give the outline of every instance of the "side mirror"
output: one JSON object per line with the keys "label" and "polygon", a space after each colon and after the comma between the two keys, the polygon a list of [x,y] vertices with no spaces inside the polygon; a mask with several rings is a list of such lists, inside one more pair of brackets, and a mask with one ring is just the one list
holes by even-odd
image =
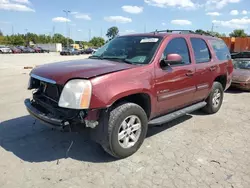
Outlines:
{"label": "side mirror", "polygon": [[182,59],[182,57],[178,54],[170,54],[168,55],[167,56],[165,60],[164,58],[161,62],[161,67],[165,67],[171,65],[179,65],[183,64]]}

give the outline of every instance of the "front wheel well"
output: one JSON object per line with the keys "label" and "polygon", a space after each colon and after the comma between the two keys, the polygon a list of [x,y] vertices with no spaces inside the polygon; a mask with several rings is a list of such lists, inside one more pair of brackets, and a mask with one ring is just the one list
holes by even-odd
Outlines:
{"label": "front wheel well", "polygon": [[216,76],[215,82],[218,82],[222,84],[224,90],[225,90],[227,82],[227,76],[225,75],[221,75],[217,77]]}
{"label": "front wheel well", "polygon": [[149,95],[145,93],[140,93],[136,94],[133,94],[119,99],[115,102],[114,102],[112,106],[116,106],[124,102],[129,102],[134,103],[142,107],[146,113],[148,118],[150,117],[151,113],[151,100]]}

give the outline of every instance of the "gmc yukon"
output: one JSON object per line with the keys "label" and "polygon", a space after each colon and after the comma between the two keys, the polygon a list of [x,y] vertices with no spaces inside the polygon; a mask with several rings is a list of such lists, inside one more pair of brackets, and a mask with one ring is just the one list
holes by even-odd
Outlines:
{"label": "gmc yukon", "polygon": [[222,105],[224,91],[229,88],[232,78],[233,66],[229,50],[222,39],[211,36],[195,34],[194,32],[178,32],[166,30],[148,33],[119,36],[108,42],[87,59],[59,62],[36,67],[31,71],[28,89],[33,90],[31,99],[26,99],[25,104],[29,113],[49,126],[62,130],[76,125],[86,127],[90,132],[91,137],[105,149],[108,153],[117,158],[125,158],[136,152],[142,144],[146,136],[149,125],[160,125],[191,112],[200,109],[209,114],[216,113]]}

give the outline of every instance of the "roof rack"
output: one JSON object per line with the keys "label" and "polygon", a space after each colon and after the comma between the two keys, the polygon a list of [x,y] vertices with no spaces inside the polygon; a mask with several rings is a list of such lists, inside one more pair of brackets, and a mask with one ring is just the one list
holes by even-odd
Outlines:
{"label": "roof rack", "polygon": [[192,34],[205,35],[214,37],[215,36],[211,34],[206,32],[207,33],[202,33],[202,34],[194,32],[195,31],[189,30],[159,30],[158,32],[157,28],[155,31],[149,33],[155,33],[153,34],[160,33],[171,33],[176,32],[180,34],[187,34],[185,33]]}
{"label": "roof rack", "polygon": [[154,31],[150,33],[169,33],[178,32],[179,34],[186,33],[196,33],[194,31],[190,30],[160,30],[158,31],[157,29]]}

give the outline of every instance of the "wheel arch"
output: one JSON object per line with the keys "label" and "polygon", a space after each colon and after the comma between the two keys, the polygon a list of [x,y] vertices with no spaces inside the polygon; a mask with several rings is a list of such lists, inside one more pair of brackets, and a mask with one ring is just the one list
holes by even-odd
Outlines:
{"label": "wheel arch", "polygon": [[152,109],[151,98],[149,94],[148,93],[140,92],[141,93],[136,93],[121,97],[116,99],[111,105],[113,107],[115,107],[120,104],[126,102],[131,102],[136,104],[143,108],[146,113],[148,118],[150,118]]}
{"label": "wheel arch", "polygon": [[226,89],[227,79],[227,75],[220,75],[216,77],[214,81],[214,82],[218,82],[222,84],[224,91]]}

